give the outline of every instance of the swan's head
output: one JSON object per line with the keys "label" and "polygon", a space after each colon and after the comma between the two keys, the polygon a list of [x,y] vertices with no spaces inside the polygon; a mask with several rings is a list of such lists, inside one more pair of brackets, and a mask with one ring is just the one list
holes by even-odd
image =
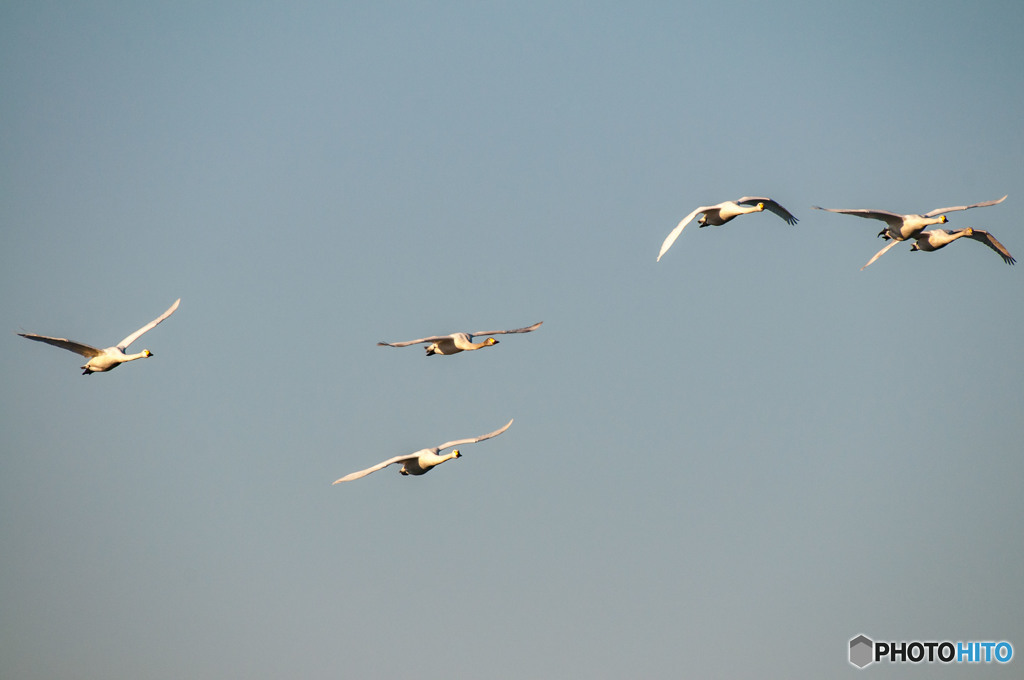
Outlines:
{"label": "swan's head", "polygon": [[462,455],[460,451],[456,449],[452,453],[452,457],[455,458],[460,458]]}
{"label": "swan's head", "polygon": [[974,234],[974,232],[973,228],[969,227],[968,227],[963,230],[963,234],[967,236],[970,236]]}
{"label": "swan's head", "polygon": [[948,221],[945,215],[941,215],[939,218],[939,223],[945,223]]}
{"label": "swan's head", "polygon": [[499,341],[492,337],[490,337],[485,341],[485,345],[494,345],[498,344]]}
{"label": "swan's head", "polygon": [[763,202],[759,202],[755,207],[756,212],[757,211],[762,211],[766,208]]}
{"label": "swan's head", "polygon": [[153,356],[153,354],[150,350],[146,349],[144,349],[142,353],[146,359]]}

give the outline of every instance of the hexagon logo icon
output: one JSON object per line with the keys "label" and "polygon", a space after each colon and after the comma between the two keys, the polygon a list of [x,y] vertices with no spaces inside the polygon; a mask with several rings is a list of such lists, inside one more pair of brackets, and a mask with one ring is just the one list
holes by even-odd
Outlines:
{"label": "hexagon logo icon", "polygon": [[849,662],[858,668],[862,669],[873,662],[873,641],[862,634],[849,641]]}

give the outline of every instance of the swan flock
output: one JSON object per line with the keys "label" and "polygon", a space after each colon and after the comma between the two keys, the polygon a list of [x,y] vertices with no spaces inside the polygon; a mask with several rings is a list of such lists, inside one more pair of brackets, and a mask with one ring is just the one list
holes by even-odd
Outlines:
{"label": "swan flock", "polygon": [[[960,239],[966,238],[982,243],[998,254],[1008,264],[1014,264],[1015,260],[1004,245],[989,232],[971,227],[953,230],[927,228],[947,222],[946,213],[998,205],[1004,198],[972,204],[937,209],[921,214],[901,214],[877,209],[843,209],[812,207],[819,210],[881,221],[886,225],[877,235],[888,243],[860,269],[866,268],[899,242],[913,241],[910,251],[935,252]],[[126,351],[129,346],[172,315],[180,305],[180,298],[159,316],[126,337],[115,345],[101,349],[65,338],[18,332],[21,337],[51,345],[76,353],[88,359],[81,367],[84,375],[112,370],[121,364],[154,356],[148,348],[132,355]],[[797,218],[772,198],[747,196],[736,200],[697,208],[681,220],[663,242],[656,261],[660,260],[676,241],[685,227],[698,216],[699,227],[724,225],[737,217],[768,210],[792,226],[798,222]],[[484,441],[504,433],[511,426],[513,419],[502,427],[482,436],[454,440],[408,454],[394,457],[337,479],[333,484],[356,480],[391,465],[401,465],[399,472],[403,475],[419,476],[446,462],[462,455],[456,446]],[[444,356],[491,347],[500,342],[493,336],[528,333],[537,330],[543,321],[527,327],[469,333],[459,332],[397,342],[377,342],[378,346],[397,347],[425,344],[427,357],[436,354]]]}

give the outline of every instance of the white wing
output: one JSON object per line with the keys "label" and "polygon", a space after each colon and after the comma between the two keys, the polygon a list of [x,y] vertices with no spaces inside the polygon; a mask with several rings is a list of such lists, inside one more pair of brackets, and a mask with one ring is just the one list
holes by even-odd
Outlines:
{"label": "white wing", "polygon": [[493,432],[474,438],[463,439],[447,442],[437,447],[437,452],[439,452],[457,445],[468,443],[474,443],[495,437],[508,429],[512,423],[514,419],[511,419],[505,426]]}
{"label": "white wing", "polygon": [[818,206],[812,206],[812,208],[836,213],[853,215],[859,217],[884,221],[888,225],[897,230],[902,224],[904,219],[903,215],[883,210],[861,209],[829,209]]}
{"label": "white wing", "polygon": [[543,322],[538,322],[530,326],[517,329],[508,330],[477,332],[470,334],[472,336],[485,336],[499,334],[506,334],[530,332],[540,327]]}
{"label": "white wing", "polygon": [[766,209],[777,215],[789,224],[794,225],[798,222],[798,219],[776,201],[767,197],[744,197],[735,202],[745,205],[755,205],[759,203],[763,203]]}
{"label": "white wing", "polygon": [[946,213],[956,211],[961,211],[973,208],[990,206],[998,204],[1004,201],[1008,197],[1006,196],[999,199],[978,203],[972,205],[958,206],[936,209],[924,214],[923,217],[932,217]]}
{"label": "white wing", "polygon": [[390,343],[381,341],[377,343],[378,346],[401,347],[422,343],[431,343],[436,342],[453,337],[450,335],[445,335],[441,336],[432,336],[415,340],[402,342]]}
{"label": "white wing", "polygon": [[150,330],[167,318],[178,308],[180,301],[180,297],[165,312],[155,319],[122,340],[116,347],[123,351],[142,335]]}
{"label": "white wing", "polygon": [[421,452],[403,455],[392,458],[366,469],[357,472],[351,473],[333,482],[332,485],[361,478],[383,468],[393,464],[406,462],[406,461],[418,458]]}
{"label": "white wing", "polygon": [[891,248],[901,242],[896,240],[892,239],[888,244],[871,258],[865,265],[861,267],[861,272],[870,265]]}
{"label": "white wing", "polygon": [[18,333],[22,337],[42,342],[71,351],[83,356],[91,358],[103,354],[102,350],[80,343],[63,338],[57,338],[28,333]]}
{"label": "white wing", "polygon": [[974,230],[968,237],[985,244],[998,253],[1006,263],[1011,265],[1015,263],[1015,258],[1012,257],[1008,251],[994,236],[987,232],[982,230]]}
{"label": "white wing", "polygon": [[[390,343],[381,341],[377,343],[378,346],[401,347],[423,343],[432,343],[453,338],[454,334],[448,335],[432,336],[410,341]],[[483,336],[499,334],[522,333],[528,332],[538,329],[543,322],[539,322],[531,326],[517,329],[507,330],[477,332],[467,335],[474,336]]]}
{"label": "white wing", "polygon": [[682,219],[666,238],[662,245],[656,261],[660,261],[661,258],[673,244],[679,236],[686,225],[698,215],[717,206],[706,206],[698,208]]}

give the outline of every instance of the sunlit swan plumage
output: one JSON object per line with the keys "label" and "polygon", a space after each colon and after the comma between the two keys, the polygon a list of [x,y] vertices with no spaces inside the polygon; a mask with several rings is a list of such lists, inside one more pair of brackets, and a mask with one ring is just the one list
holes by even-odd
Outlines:
{"label": "sunlit swan plumage", "polygon": [[100,349],[63,338],[57,338],[28,333],[18,333],[23,337],[45,343],[71,351],[88,358],[87,363],[81,366],[84,375],[112,370],[122,363],[154,356],[147,348],[136,354],[126,354],[125,349],[141,336],[159,324],[173,313],[177,309],[180,302],[180,297],[163,314],[128,336],[116,345],[108,348]]}
{"label": "sunlit swan plumage", "polygon": [[659,261],[679,236],[686,225],[698,215],[702,215],[698,221],[699,227],[723,225],[740,215],[767,210],[777,215],[791,225],[799,221],[787,210],[773,199],[765,197],[744,197],[734,201],[727,201],[711,206],[703,206],[696,209],[681,220],[664,241],[656,261]]}
{"label": "sunlit swan plumage", "polygon": [[423,343],[431,343],[426,349],[426,355],[430,356],[435,354],[449,355],[464,351],[474,350],[500,343],[495,338],[489,337],[481,342],[474,342],[472,338],[502,334],[526,333],[537,329],[544,322],[539,322],[530,326],[511,330],[503,330],[469,333],[459,332],[442,336],[432,336],[410,341],[390,343],[386,342],[378,342],[377,346],[400,347]]}
{"label": "sunlit swan plumage", "polygon": [[989,232],[968,227],[960,230],[926,230],[919,233],[911,247],[911,251],[921,251],[930,252],[940,249],[962,237],[967,237],[985,244],[1001,256],[1005,263],[1012,265],[1015,261],[1006,248]]}
{"label": "sunlit swan plumage", "polygon": [[435,467],[453,458],[462,457],[458,449],[446,454],[440,453],[447,449],[462,444],[480,442],[497,436],[506,431],[512,423],[514,419],[501,428],[495,431],[478,437],[462,439],[448,442],[436,447],[426,448],[413,453],[392,458],[366,469],[349,474],[337,480],[333,484],[350,481],[361,478],[371,473],[393,464],[402,463],[402,468],[398,471],[403,475],[421,475],[425,474]]}

